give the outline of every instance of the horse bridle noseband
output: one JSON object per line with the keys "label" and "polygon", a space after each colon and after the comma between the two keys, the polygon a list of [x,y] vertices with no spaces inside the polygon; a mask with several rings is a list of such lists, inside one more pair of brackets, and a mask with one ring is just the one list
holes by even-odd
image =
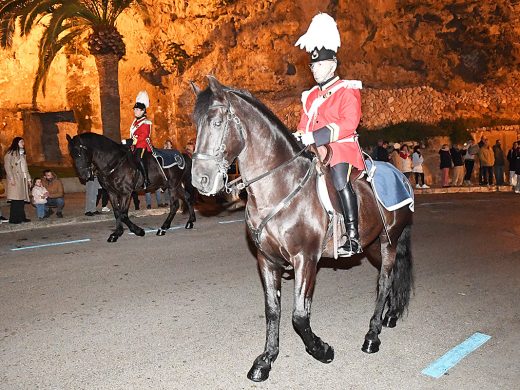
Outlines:
{"label": "horse bridle noseband", "polygon": [[224,186],[226,193],[232,193],[235,187],[239,191],[283,168],[291,163],[300,156],[307,150],[307,147],[302,148],[300,151],[288,160],[274,168],[263,173],[248,181],[245,177],[241,176],[229,183],[227,172],[231,164],[231,163],[224,158],[224,153],[226,146],[223,141],[228,131],[230,122],[234,122],[242,140],[245,144],[245,133],[240,119],[235,113],[229,101],[227,106],[223,104],[213,105],[208,108],[208,110],[213,108],[226,107],[226,120],[224,129],[219,140],[218,147],[213,155],[197,152],[193,153],[192,160],[216,160],[218,173],[222,174],[224,178]]}

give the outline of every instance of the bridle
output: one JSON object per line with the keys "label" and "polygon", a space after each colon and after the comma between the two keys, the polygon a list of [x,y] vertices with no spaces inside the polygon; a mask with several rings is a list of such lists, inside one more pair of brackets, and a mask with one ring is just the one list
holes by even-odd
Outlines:
{"label": "bridle", "polygon": [[[89,160],[88,158],[85,159],[87,162],[86,166],[79,166],[77,162],[75,162],[76,166],[78,170],[86,170],[88,173],[87,181],[94,177],[94,171],[97,177],[101,175],[107,178],[119,168],[119,167],[125,160],[124,158],[118,157],[112,163],[105,165],[108,167],[112,166],[106,174],[101,170],[96,167],[92,159]],[[79,143],[78,147],[80,150],[78,153],[77,157],[81,157],[81,148],[86,154],[89,150],[86,146],[82,144],[80,136],[78,138],[78,143]]]}
{"label": "bridle", "polygon": [[[81,167],[75,159],[75,163],[76,167],[78,170],[86,170],[88,173],[88,177],[85,179],[89,180],[94,176],[93,173],[93,164],[91,160],[89,164],[89,159],[85,157],[86,165]],[[78,144],[79,142],[78,148],[78,152],[77,157],[82,157],[81,152],[81,150],[85,150],[85,155],[89,150],[86,146],[81,143],[81,140],[78,136]]]}
{"label": "bridle", "polygon": [[[227,171],[232,163],[225,159],[224,154],[226,147],[224,140],[229,130],[230,123],[234,123],[244,145],[246,140],[245,133],[241,120],[236,114],[229,101],[227,105],[221,104],[211,105],[208,110],[222,107],[226,107],[225,118],[225,125],[218,143],[218,146],[214,154],[210,154],[195,152],[192,157],[193,160],[205,160],[216,161],[218,173],[222,175],[224,179],[224,186],[226,193],[231,193],[235,188],[240,191],[246,188],[252,184],[282,169],[294,161],[306,151],[307,147],[302,148],[299,152],[286,161],[272,169],[265,172],[249,180],[241,176],[228,183]],[[239,154],[243,151],[244,147]]]}

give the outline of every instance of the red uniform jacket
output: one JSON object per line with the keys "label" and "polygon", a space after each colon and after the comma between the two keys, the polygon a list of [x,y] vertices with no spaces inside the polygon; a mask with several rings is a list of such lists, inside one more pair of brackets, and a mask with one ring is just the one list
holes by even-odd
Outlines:
{"label": "red uniform jacket", "polygon": [[152,122],[144,116],[143,117],[134,119],[130,129],[130,136],[133,140],[133,144],[135,148],[140,148],[145,149],[149,152],[151,152],[151,149],[147,141],[147,140],[151,135],[151,130]]}
{"label": "red uniform jacket", "polygon": [[331,167],[341,162],[348,162],[360,170],[364,169],[364,161],[355,137],[357,128],[361,117],[361,97],[359,89],[353,89],[349,83],[336,77],[321,88],[317,86],[308,91],[302,92],[302,100],[303,108],[300,122],[297,129],[304,132],[312,132],[319,130],[314,136],[317,147],[328,143],[333,152]]}

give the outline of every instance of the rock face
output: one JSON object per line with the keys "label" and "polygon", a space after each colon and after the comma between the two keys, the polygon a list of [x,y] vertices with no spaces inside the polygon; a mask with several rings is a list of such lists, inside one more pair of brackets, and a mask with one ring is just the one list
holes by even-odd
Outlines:
{"label": "rock face", "polygon": [[[190,117],[194,100],[188,81],[192,80],[205,87],[205,75],[213,74],[224,84],[251,91],[262,100],[291,128],[298,121],[300,92],[314,85],[308,66],[308,55],[293,44],[305,32],[311,19],[318,11],[327,12],[337,20],[343,43],[338,53],[340,76],[363,81],[363,125],[370,129],[404,121],[435,122],[439,120],[463,117],[485,117],[519,120],[520,104],[517,91],[520,83],[517,66],[520,61],[520,1],[396,0],[308,1],[276,0],[239,1],[235,0],[147,0],[151,21],[150,25],[145,25],[141,14],[131,11],[121,16],[118,26],[126,45],[126,55],[120,64],[121,124],[123,136],[127,136],[132,117],[131,108],[138,90],[146,89],[151,97],[150,115],[154,121],[154,140],[159,146],[169,137],[179,149],[195,134]],[[58,56],[50,74],[46,96],[37,99],[41,111],[59,111],[70,109],[74,111],[80,131],[101,131],[97,74],[93,58],[88,55],[86,41],[83,46],[73,48]],[[36,65],[38,31],[24,39],[16,39],[14,51],[4,53],[0,61],[0,110],[4,125],[0,140],[4,147],[12,136],[23,132],[18,111],[29,108],[31,85]]]}

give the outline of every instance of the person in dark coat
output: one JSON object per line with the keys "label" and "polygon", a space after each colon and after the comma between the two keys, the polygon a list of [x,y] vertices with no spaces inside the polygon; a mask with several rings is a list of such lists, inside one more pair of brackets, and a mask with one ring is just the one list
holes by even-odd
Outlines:
{"label": "person in dark coat", "polygon": [[445,143],[439,151],[440,159],[440,166],[442,182],[442,187],[450,187],[450,170],[453,165],[452,157],[451,156],[449,146]]}

